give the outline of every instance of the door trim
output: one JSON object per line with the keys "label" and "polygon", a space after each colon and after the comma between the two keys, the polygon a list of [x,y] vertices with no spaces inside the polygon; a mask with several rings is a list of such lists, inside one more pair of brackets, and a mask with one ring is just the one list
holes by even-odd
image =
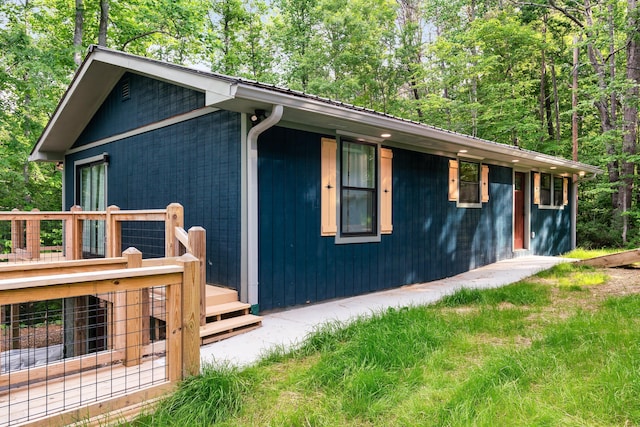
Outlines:
{"label": "door trim", "polygon": [[[531,172],[528,170],[514,168],[512,172],[512,234],[511,238],[512,252],[527,250],[531,249],[531,226],[530,222],[531,214]],[[516,172],[524,174],[524,224],[523,249],[515,249],[515,176]]]}

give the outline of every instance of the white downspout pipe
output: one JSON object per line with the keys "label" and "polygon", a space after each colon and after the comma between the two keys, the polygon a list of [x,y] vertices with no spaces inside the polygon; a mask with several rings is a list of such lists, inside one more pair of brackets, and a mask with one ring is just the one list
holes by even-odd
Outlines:
{"label": "white downspout pipe", "polygon": [[577,221],[578,185],[578,181],[577,177],[573,179],[572,178],[571,193],[571,250],[576,249],[577,245]]}
{"label": "white downspout pipe", "polygon": [[247,251],[247,269],[248,297],[247,302],[253,306],[258,305],[258,291],[259,287],[258,278],[259,252],[258,219],[258,151],[257,142],[258,138],[263,132],[277,124],[281,120],[283,113],[283,105],[274,105],[270,116],[249,130],[247,137]]}

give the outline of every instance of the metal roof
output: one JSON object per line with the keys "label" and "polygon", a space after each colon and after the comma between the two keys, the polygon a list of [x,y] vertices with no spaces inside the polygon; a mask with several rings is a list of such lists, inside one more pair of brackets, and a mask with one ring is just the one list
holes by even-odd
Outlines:
{"label": "metal roof", "polygon": [[[208,107],[252,114],[257,109],[270,111],[275,104],[284,105],[283,125],[307,127],[326,134],[339,134],[357,136],[382,142],[388,145],[452,157],[460,156],[481,159],[485,162],[557,173],[596,174],[602,171],[597,167],[451,131],[366,108],[274,85],[242,78],[233,77],[147,58],[101,47],[92,46],[31,153],[30,159],[38,161],[62,161],[65,153],[73,144],[113,88],[125,72],[132,72],[194,89],[205,93],[205,103]],[[392,134],[383,138],[381,134]]]}

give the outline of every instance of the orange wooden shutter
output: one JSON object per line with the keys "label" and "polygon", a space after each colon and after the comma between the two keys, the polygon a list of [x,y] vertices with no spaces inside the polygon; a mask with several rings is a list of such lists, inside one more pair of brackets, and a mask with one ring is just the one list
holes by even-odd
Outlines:
{"label": "orange wooden shutter", "polygon": [[392,163],[393,153],[391,149],[381,148],[380,152],[381,160],[381,197],[381,206],[380,210],[381,214],[380,223],[380,230],[382,234],[391,234],[393,229],[392,220]]}
{"label": "orange wooden shutter", "polygon": [[458,201],[458,160],[449,160],[449,177],[448,200],[451,201]]}
{"label": "orange wooden shutter", "polygon": [[322,236],[335,236],[337,231],[336,214],[336,203],[337,199],[336,178],[337,180],[336,169],[337,143],[336,139],[322,138],[321,143],[321,232]]}
{"label": "orange wooden shutter", "polygon": [[569,181],[567,178],[563,178],[563,205],[568,205],[568,185]]}
{"label": "orange wooden shutter", "polygon": [[533,203],[539,205],[540,203],[540,190],[541,180],[540,173],[535,173],[533,174],[534,180],[534,192]]}
{"label": "orange wooden shutter", "polygon": [[482,184],[482,202],[488,202],[489,200],[489,166],[487,165],[482,165],[482,178],[481,176]]}

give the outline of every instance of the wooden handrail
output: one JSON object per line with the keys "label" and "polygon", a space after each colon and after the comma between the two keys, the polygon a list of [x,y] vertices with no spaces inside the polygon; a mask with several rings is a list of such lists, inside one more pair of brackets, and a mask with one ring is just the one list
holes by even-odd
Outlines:
{"label": "wooden handrail", "polygon": [[[23,294],[27,294],[27,290],[33,289],[33,293],[40,297],[45,297],[37,300],[30,296],[28,300],[19,300],[10,295],[3,299],[3,303],[10,304],[17,302],[29,302],[50,299],[52,292],[44,288],[62,286],[64,295],[53,294],[57,297],[72,297],[90,294],[103,293],[170,284],[180,283],[180,274],[184,269],[176,265],[164,265],[166,266],[144,267],[127,269],[76,273],[0,280],[0,291],[19,291]],[[137,278],[144,278],[143,283],[128,283]],[[71,284],[86,284],[75,288]]]}
{"label": "wooden handrail", "polygon": [[175,227],[175,234],[176,238],[185,248],[187,253],[192,253],[192,249],[189,240],[189,236],[187,232],[181,227]]}
{"label": "wooden handrail", "polygon": [[[72,216],[84,219],[104,219],[106,214],[105,211],[40,211],[36,212],[24,211],[0,211],[0,220],[29,220],[33,219],[48,220],[61,220]],[[119,220],[124,221],[143,220],[150,218],[149,220],[158,221],[163,220],[167,209],[155,209],[153,210],[124,210],[117,213]]]}
{"label": "wooden handrail", "polygon": [[56,275],[74,273],[79,273],[85,271],[107,270],[111,269],[126,268],[126,259],[123,257],[115,258],[103,258],[79,260],[50,262],[19,264],[0,265],[0,280],[15,278],[21,278],[48,275]]}

